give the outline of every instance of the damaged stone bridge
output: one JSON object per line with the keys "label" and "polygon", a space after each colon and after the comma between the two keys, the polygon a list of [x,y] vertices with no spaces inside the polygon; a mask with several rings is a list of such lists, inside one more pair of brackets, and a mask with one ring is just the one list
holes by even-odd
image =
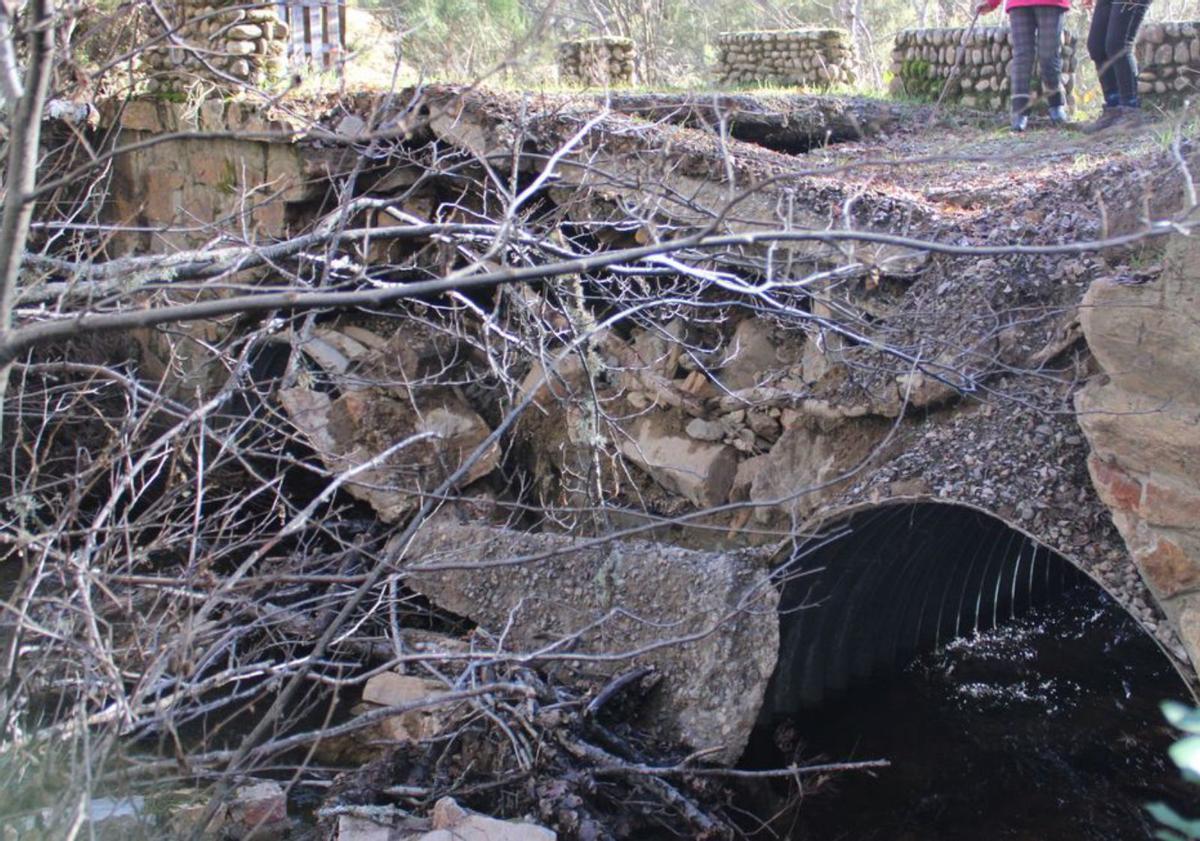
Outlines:
{"label": "damaged stone bridge", "polygon": [[[134,102],[107,120],[129,141],[189,127],[273,134],[206,145],[180,138],[121,155],[113,220],[146,232],[114,246],[156,252],[212,241],[214,227],[262,242],[280,241],[347,213],[358,236],[343,248],[355,282],[396,283],[460,270],[463,276],[606,252],[641,255],[429,309],[329,314],[301,345],[312,380],[275,396],[318,460],[335,472],[361,466],[413,432],[433,432],[440,444],[385,458],[344,487],[387,523],[405,523],[430,489],[477,453],[454,499],[409,544],[394,546],[410,588],[495,634],[500,645],[540,663],[598,678],[639,662],[655,665],[661,684],[651,712],[682,741],[725,763],[736,760],[760,711],[817,702],[949,638],[996,625],[1086,575],[1114,595],[1181,665],[1200,659],[1200,335],[1195,320],[1200,245],[1187,235],[1101,252],[1053,248],[1135,229],[1144,206],[1161,218],[1188,212],[1178,164],[1164,152],[1123,139],[1092,147],[1083,166],[1075,138],[1053,137],[1039,165],[968,123],[953,133],[996,163],[962,153],[921,109],[830,98],[526,97],[437,88],[398,96],[392,112],[365,97],[302,126],[233,102],[187,114],[165,102]],[[186,360],[190,384],[207,382],[204,353],[229,325],[142,336],[148,366]],[[494,250],[450,231],[507,220],[509,240]],[[691,243],[677,253],[646,254],[636,249],[674,239]],[[725,237],[717,249],[695,245],[702,236]],[[428,233],[397,238],[403,224]]]}

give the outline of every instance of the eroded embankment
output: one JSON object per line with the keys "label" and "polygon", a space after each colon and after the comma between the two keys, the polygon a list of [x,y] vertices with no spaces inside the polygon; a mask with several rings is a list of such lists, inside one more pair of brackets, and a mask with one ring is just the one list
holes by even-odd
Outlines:
{"label": "eroded embankment", "polygon": [[[500,361],[499,382],[461,408],[488,418],[463,440],[473,444],[531,392],[537,399],[467,479],[481,478],[502,462],[527,476],[518,500],[564,526],[593,531],[597,505],[608,522],[641,528],[685,515],[687,523],[656,529],[656,537],[706,545],[720,541],[766,543],[860,502],[912,497],[968,503],[1018,526],[1096,577],[1151,629],[1172,640],[1087,475],[1088,445],[1076,422],[1072,393],[1097,371],[1078,330],[1078,305],[1091,280],[1121,271],[1129,250],[1073,250],[1069,244],[1133,230],[1138,208],[1179,205],[1178,166],[1145,140],[1091,142],[1043,134],[1034,146],[960,122],[956,133],[922,128],[923,111],[858,102],[623,96],[598,111],[596,100],[431,89],[390,100],[358,101],[282,152],[289,160],[269,180],[288,184],[274,233],[282,234],[325,206],[331,185],[359,196],[347,220],[380,230],[354,246],[364,274],[383,284],[454,269],[493,284],[509,271],[525,271],[532,283],[507,286],[488,311],[535,328],[524,355]],[[395,430],[373,443],[379,411],[363,410],[335,430],[319,411],[298,422],[331,466],[378,453]],[[307,354],[336,379],[394,339],[385,320],[349,338],[342,318],[309,341]],[[407,378],[425,376],[425,357],[496,367],[493,350],[443,336],[401,365]],[[747,143],[785,127],[841,142],[797,158]],[[393,522],[418,498],[400,486],[401,501],[377,499],[379,490],[358,492]],[[315,349],[321,342],[341,346],[344,361],[331,368]],[[563,261],[550,286],[540,284],[538,265]],[[163,177],[142,163],[131,168],[132,181]],[[292,414],[309,398],[291,391],[285,402]],[[331,428],[352,445],[319,440]],[[498,231],[509,238],[498,247],[484,245]],[[535,387],[549,369],[553,384]]]}
{"label": "eroded embankment", "polygon": [[[1141,136],[1083,142],[1060,134],[1002,139],[969,122],[927,128],[906,111],[826,101],[745,105],[724,121],[726,103],[621,102],[637,115],[599,108],[595,100],[432,88],[347,101],[302,132],[239,103],[193,112],[143,100],[110,117],[131,141],[185,127],[287,130],[278,137],[242,137],[211,145],[181,137],[120,156],[110,220],[137,229],[105,247],[151,253],[217,243],[230,249],[190,256],[194,285],[175,283],[184,258],[134,257],[91,285],[25,290],[23,317],[34,318],[45,296],[109,293],[136,300],[270,286],[347,295],[291,320],[200,321],[179,329],[138,331],[140,373],[182,398],[237,392],[259,427],[235,420],[217,453],[254,493],[275,501],[249,520],[266,531],[285,521],[287,541],[247,542],[271,574],[249,574],[235,598],[221,589],[223,611],[251,628],[265,621],[299,651],[326,635],[334,651],[381,673],[438,657],[461,672],[435,674],[451,691],[475,686],[480,670],[504,676],[499,694],[525,692],[531,707],[509,704],[488,737],[498,744],[527,729],[560,746],[555,763],[598,761],[578,740],[589,716],[539,717],[558,689],[527,670],[544,669],[576,708],[628,666],[651,662],[670,685],[641,707],[641,724],[675,718],[663,732],[712,761],[736,759],[775,659],[774,591],[767,576],[805,536],[850,509],[900,499],[968,505],[996,516],[1098,579],[1179,658],[1193,557],[1169,567],[1181,583],[1167,595],[1153,565],[1137,567],[1087,472],[1127,457],[1120,446],[1089,448],[1074,396],[1112,363],[1083,342],[1078,311],[1090,284],[1115,275],[1157,290],[1183,288],[1196,271],[1176,240],[1167,262],[1132,241],[1103,251],[1073,244],[1137,229],[1140,209],[1177,214],[1187,192],[1176,154]],[[808,139],[823,125],[857,123],[796,157],[736,139],[765,136],[794,118]],[[645,784],[626,788],[681,810],[693,831],[705,829],[701,785],[682,793]],[[478,623],[470,644],[444,636],[430,649],[408,649],[406,621],[461,630],[449,613]],[[253,440],[282,474],[300,471],[320,487],[267,479],[231,443]],[[180,522],[206,531],[203,546],[225,546],[219,517],[189,510]],[[351,696],[362,691],[368,672],[341,681],[340,662],[314,667]],[[523,747],[495,761],[502,778],[522,770]],[[645,760],[623,737],[606,744],[630,763]],[[354,617],[344,635],[308,618],[314,604],[322,621]],[[469,713],[437,728],[492,721]],[[1155,520],[1138,485],[1139,522]],[[172,590],[180,616],[196,608]],[[459,762],[453,739],[439,761]],[[195,662],[184,644],[172,663]],[[754,665],[731,676],[730,660]],[[1141,466],[1161,474],[1170,459]]]}
{"label": "eroded embankment", "polygon": [[[968,503],[1014,523],[1096,576],[1153,630],[1159,625],[1154,607],[1086,473],[1088,446],[1076,422],[1071,395],[1094,371],[1077,323],[1079,301],[1093,279],[1121,271],[1129,251],[1054,251],[1055,247],[1131,231],[1144,201],[1161,211],[1179,194],[1179,172],[1114,152],[1115,142],[1088,147],[1061,135],[1037,144],[1042,154],[1031,164],[1028,145],[991,138],[967,127],[973,139],[948,148],[909,128],[892,136],[827,148],[824,161],[787,157],[713,135],[609,116],[594,124],[558,105],[547,115],[455,98],[431,107],[428,125],[436,136],[474,153],[548,173],[568,219],[602,231],[606,219],[618,246],[653,241],[660,228],[678,236],[712,221],[714,234],[782,232],[783,242],[732,247],[705,256],[698,304],[736,323],[735,329],[690,325],[679,336],[680,318],[633,319],[629,342],[669,391],[666,401],[644,382],[624,383],[602,392],[624,421],[611,446],[656,479],[655,486],[705,506],[748,500],[751,506],[712,518],[746,533],[812,522],[855,502],[910,496]],[[840,239],[838,246],[786,240],[831,230],[865,233],[868,243]],[[560,440],[548,455],[559,475],[571,474],[572,442]],[[672,399],[670,386],[686,384],[697,400]],[[608,363],[629,371],[610,337]],[[551,171],[539,157],[570,147]],[[906,239],[941,245],[930,252],[908,247]],[[1137,151],[1152,161],[1169,157],[1145,145]],[[647,399],[676,405],[646,412]],[[569,438],[571,423],[548,425]]]}

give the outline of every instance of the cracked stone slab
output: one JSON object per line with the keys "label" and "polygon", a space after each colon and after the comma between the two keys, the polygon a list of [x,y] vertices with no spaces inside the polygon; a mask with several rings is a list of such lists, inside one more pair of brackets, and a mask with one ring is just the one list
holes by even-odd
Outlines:
{"label": "cracked stone slab", "polygon": [[444,609],[469,618],[498,635],[505,649],[579,654],[577,664],[589,673],[615,674],[634,665],[651,665],[663,679],[650,700],[646,722],[694,749],[715,748],[708,760],[729,764],[738,760],[754,724],[778,656],[778,593],[771,583],[766,557],[761,551],[700,552],[643,541],[586,541],[562,535],[524,533],[435,519],[420,530],[405,552],[406,584]]}

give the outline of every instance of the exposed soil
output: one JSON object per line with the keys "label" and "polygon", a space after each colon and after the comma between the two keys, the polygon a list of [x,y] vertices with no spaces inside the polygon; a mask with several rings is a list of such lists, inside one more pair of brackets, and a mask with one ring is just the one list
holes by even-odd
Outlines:
{"label": "exposed soil", "polygon": [[[1071,560],[1101,583],[1178,658],[1183,652],[1147,592],[1086,472],[1087,444],[1076,422],[1071,395],[1098,370],[1081,338],[1076,309],[1090,282],[1107,275],[1139,283],[1161,272],[1153,241],[1047,249],[1138,231],[1144,210],[1161,217],[1187,189],[1177,160],[1198,161],[1194,145],[1166,148],[1155,128],[1094,138],[1040,126],[1012,137],[984,116],[832,98],[625,96],[601,111],[594,96],[543,96],[441,87],[389,97],[363,93],[322,111],[321,128],[297,144],[320,188],[287,206],[295,225],[404,226],[424,233],[350,242],[338,253],[289,255],[280,264],[331,289],[391,290],[458,272],[458,290],[262,329],[262,344],[296,342],[290,384],[298,406],[337,406],[309,426],[279,411],[259,439],[274,461],[246,457],[201,429],[194,452],[182,445],[148,505],[161,505],[162,534],[192,534],[191,557],[163,550],[153,529],[135,563],[117,535],[128,523],[73,520],[59,531],[102,535],[114,594],[104,621],[133,629],[111,673],[168,675],[182,687],[237,665],[180,636],[202,608],[204,632],[247,661],[303,663],[352,592],[359,595],[311,672],[309,706],[359,738],[386,715],[345,709],[374,671],[423,670],[463,696],[446,728],[360,767],[305,767],[329,808],[377,808],[409,819],[448,792],[499,817],[532,815],[568,838],[728,837],[736,804],[723,780],[691,766],[734,744],[672,743],[641,725],[661,675],[608,671],[562,680],[559,660],[580,656],[582,634],[553,627],[562,642],[517,640],[517,609],[498,582],[451,608],[420,588],[405,517],[432,500],[455,548],[454,523],[488,521],[540,532],[556,561],[588,563],[573,539],[634,535],[695,547],[765,546],[759,571],[845,510],[899,498],[961,503],[993,513]],[[260,463],[316,477],[300,492],[287,483],[243,520],[241,501],[189,502],[195,463],[211,456],[254,489]],[[241,698],[196,701],[179,719],[200,728],[264,708],[292,670],[236,681]],[[581,622],[629,609],[609,566],[581,574],[608,601],[596,608],[553,588],[540,595],[547,604],[592,610]],[[38,687],[67,685],[59,669],[107,704],[104,673],[49,655],[23,679]],[[296,732],[298,718],[245,754],[248,766],[307,751],[322,735]],[[667,554],[638,545],[629,582],[663,581]],[[418,430],[434,409],[446,417],[431,433],[455,445],[388,449]],[[52,589],[28,613],[50,628],[62,594]],[[163,575],[152,615],[126,594]],[[229,756],[196,750],[195,774],[217,775]],[[444,630],[435,650],[414,648],[409,631]],[[275,383],[263,384],[254,412],[275,413]],[[472,632],[463,618],[487,598],[497,602]],[[30,453],[40,447],[37,406],[30,407]],[[97,488],[112,481],[105,468],[86,465]],[[160,733],[152,711],[129,728]],[[219,427],[236,444],[246,417]],[[60,584],[68,602],[78,584],[74,570]],[[564,268],[549,280],[535,270],[555,261]],[[341,219],[338,200],[363,200]],[[66,626],[54,644],[86,632]],[[219,590],[236,570],[237,593]],[[572,577],[547,574],[549,588]]]}

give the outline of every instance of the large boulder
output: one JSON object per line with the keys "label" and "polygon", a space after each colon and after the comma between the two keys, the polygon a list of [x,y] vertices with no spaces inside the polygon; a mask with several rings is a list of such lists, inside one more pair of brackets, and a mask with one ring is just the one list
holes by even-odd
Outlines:
{"label": "large boulder", "polygon": [[506,647],[531,652],[554,644],[556,653],[576,653],[589,673],[613,674],[634,664],[652,665],[663,679],[649,705],[647,722],[694,749],[717,748],[707,758],[728,764],[737,760],[747,741],[776,662],[778,645],[777,592],[771,583],[764,554],[748,551],[705,553],[647,542],[583,540],[559,535],[522,533],[437,519],[421,529],[405,552],[406,583],[446,610],[465,616],[499,634]]}
{"label": "large boulder", "polygon": [[1200,666],[1200,318],[1200,238],[1177,236],[1169,242],[1163,271],[1156,281],[1134,285],[1107,278],[1094,281],[1082,302],[1080,320],[1091,351],[1105,373],[1075,394],[1077,417],[1092,449],[1088,464],[1094,486],[1109,510],[1144,580],[1180,635],[1194,666]]}
{"label": "large boulder", "polygon": [[748,498],[760,506],[756,509],[758,519],[766,523],[782,510],[788,518],[803,521],[823,504],[837,497],[888,433],[888,422],[873,418],[827,421],[801,416],[786,429],[768,453],[745,473],[752,475]]}
{"label": "large boulder", "polygon": [[354,472],[353,480],[345,483],[346,492],[370,505],[384,522],[397,522],[419,506],[422,496],[466,465],[457,485],[462,488],[492,471],[500,461],[500,447],[494,442],[467,466],[467,461],[492,431],[455,388],[436,382],[454,352],[441,347],[437,341],[410,330],[386,340],[354,325],[320,332],[301,345],[302,352],[321,369],[330,389],[299,385],[278,391],[277,398],[291,421],[332,474]]}
{"label": "large boulder", "polygon": [[782,331],[777,332],[769,321],[756,317],[746,319],[738,323],[721,360],[720,382],[728,390],[735,391],[756,386],[778,369],[792,365],[799,361],[804,345],[794,336]]}
{"label": "large boulder", "polygon": [[737,452],[731,447],[720,443],[697,440],[681,428],[677,412],[654,411],[629,423],[629,437],[618,442],[622,455],[648,474],[661,486],[686,498],[699,509],[726,504],[737,470],[738,461]]}
{"label": "large boulder", "polygon": [[1176,237],[1169,245],[1163,272],[1156,281],[1137,284],[1124,283],[1115,278],[1101,278],[1092,283],[1083,300],[1080,311],[1080,321],[1092,352],[1115,388],[1172,404],[1200,406],[1200,266],[1200,244],[1192,237]]}

